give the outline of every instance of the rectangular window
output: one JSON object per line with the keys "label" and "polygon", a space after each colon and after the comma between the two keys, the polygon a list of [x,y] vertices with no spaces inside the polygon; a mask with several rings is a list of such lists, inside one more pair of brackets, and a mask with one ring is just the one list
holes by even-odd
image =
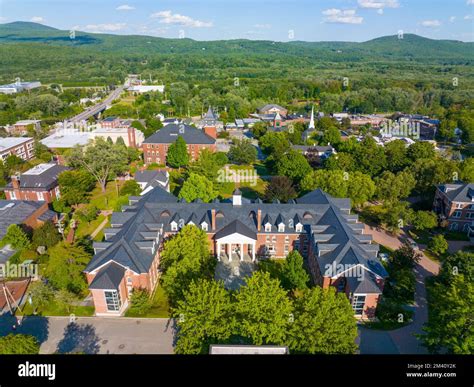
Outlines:
{"label": "rectangular window", "polygon": [[352,302],[352,307],[354,311],[355,315],[362,315],[365,303],[366,296],[364,295],[353,295]]}
{"label": "rectangular window", "polygon": [[118,294],[119,293],[115,290],[111,291],[104,291],[106,304],[108,312],[109,311],[119,311],[120,309],[120,300]]}
{"label": "rectangular window", "polygon": [[462,213],[461,211],[455,211],[452,216],[456,218],[460,218]]}
{"label": "rectangular window", "polygon": [[43,192],[37,192],[37,197],[39,201],[43,201],[44,199]]}

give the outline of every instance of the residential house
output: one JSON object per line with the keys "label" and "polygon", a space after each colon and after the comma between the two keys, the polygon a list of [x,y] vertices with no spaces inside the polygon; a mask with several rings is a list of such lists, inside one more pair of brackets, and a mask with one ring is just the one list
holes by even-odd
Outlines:
{"label": "residential house", "polygon": [[170,189],[169,172],[165,170],[144,170],[142,171],[137,171],[135,174],[134,179],[140,186],[142,190],[141,195],[143,195],[147,193],[156,187],[160,187],[170,193]]}
{"label": "residential house", "polygon": [[58,180],[59,173],[69,169],[70,168],[53,163],[44,163],[38,165],[19,175],[12,176],[11,181],[4,189],[6,197],[9,200],[44,201],[49,203],[60,198],[60,192]]}
{"label": "residential house", "polygon": [[268,104],[258,109],[258,113],[261,114],[267,115],[279,113],[281,117],[286,117],[288,113],[287,109],[279,105],[275,104]]}
{"label": "residential house", "polygon": [[12,224],[23,225],[29,228],[37,228],[49,220],[55,222],[57,221],[57,213],[49,209],[47,202],[24,201],[20,200],[0,200],[0,239],[4,237],[8,228]]}
{"label": "residential house", "polygon": [[3,138],[0,138],[0,156],[3,161],[10,155],[14,155],[26,161],[32,159],[34,156],[34,139],[29,137],[7,137]]}
{"label": "residential house", "polygon": [[145,164],[148,165],[152,163],[163,164],[165,163],[169,146],[175,142],[180,135],[183,138],[187,145],[188,152],[192,161],[198,159],[200,151],[204,149],[207,149],[213,152],[216,151],[216,139],[197,128],[186,124],[168,124],[151,136],[145,139],[142,145]]}
{"label": "residential house", "polygon": [[41,120],[21,120],[19,121],[18,121],[14,124],[10,126],[7,126],[6,129],[8,133],[14,136],[22,136],[27,134],[30,127],[34,129],[36,131],[41,129]]}
{"label": "residential house", "polygon": [[164,240],[177,233],[186,225],[193,225],[204,230],[209,239],[211,252],[219,262],[240,261],[251,262],[271,258],[285,258],[291,250],[298,250],[304,258],[314,283],[325,288],[333,285],[339,291],[345,293],[352,303],[356,317],[364,319],[373,317],[387,274],[378,258],[378,245],[372,243],[372,236],[364,234],[364,224],[358,222],[358,216],[350,213],[350,200],[333,198],[320,190],[316,190],[298,199],[285,203],[264,203],[259,199],[251,201],[242,197],[240,191],[236,190],[231,199],[206,203],[198,200],[188,203],[157,187],[143,196],[131,197],[129,206],[125,206],[121,212],[112,214],[111,227],[104,230],[105,241],[94,243],[95,255],[84,271],[93,297],[97,315],[121,315],[127,307],[134,289],[143,288],[153,292],[159,277],[160,250]]}
{"label": "residential house", "polygon": [[466,233],[470,236],[474,236],[474,183],[467,183],[458,182],[443,184],[437,186],[433,205],[433,209],[439,216],[440,220],[447,222],[448,229],[452,231],[461,231]]}

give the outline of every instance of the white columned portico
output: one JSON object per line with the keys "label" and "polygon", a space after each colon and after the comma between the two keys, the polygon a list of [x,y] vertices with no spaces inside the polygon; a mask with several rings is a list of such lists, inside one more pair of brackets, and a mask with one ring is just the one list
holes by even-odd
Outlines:
{"label": "white columned portico", "polygon": [[221,244],[218,240],[217,242],[217,260],[220,261],[221,245]]}
{"label": "white columned portico", "polygon": [[244,254],[243,243],[240,243],[240,260],[243,261],[244,259]]}

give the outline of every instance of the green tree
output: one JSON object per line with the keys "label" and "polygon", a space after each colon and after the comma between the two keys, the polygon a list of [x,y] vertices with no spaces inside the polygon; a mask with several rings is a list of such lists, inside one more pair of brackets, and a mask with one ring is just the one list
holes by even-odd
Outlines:
{"label": "green tree", "polygon": [[140,315],[145,315],[150,309],[152,305],[149,292],[145,289],[134,289],[130,298],[130,306],[129,311],[135,314]]}
{"label": "green tree", "polygon": [[338,128],[333,126],[332,126],[327,129],[324,132],[321,140],[324,145],[330,144],[335,145],[339,144],[341,141],[341,134]]}
{"label": "green tree", "polygon": [[33,287],[32,285],[29,293],[31,297],[33,306],[36,312],[37,309],[41,310],[45,307],[50,303],[54,296],[54,291],[50,285],[45,283],[39,280]]}
{"label": "green tree", "polygon": [[254,124],[254,125],[251,129],[251,131],[253,135],[256,139],[259,139],[267,133],[267,124],[263,122],[258,122]]}
{"label": "green tree", "polygon": [[241,140],[234,140],[230,148],[228,155],[229,160],[234,163],[239,165],[242,164],[250,164],[256,161],[257,155],[257,150],[248,139],[243,139]]}
{"label": "green tree", "polygon": [[417,141],[409,146],[407,152],[407,156],[413,161],[420,159],[433,159],[435,156],[435,150],[433,144],[428,142],[423,142]]}
{"label": "green tree", "polygon": [[280,345],[284,344],[291,318],[292,306],[290,300],[287,298],[285,290],[280,287],[280,281],[276,279],[272,279],[269,273],[265,272],[255,272],[252,276],[246,280],[246,285],[241,287],[236,297],[235,311],[238,319],[238,326],[241,336],[250,340],[252,344],[256,345],[271,344]]}
{"label": "green tree", "polygon": [[45,246],[49,248],[55,245],[60,242],[62,238],[54,224],[50,221],[48,221],[39,227],[33,230],[32,240],[33,246]]}
{"label": "green tree", "polygon": [[275,163],[275,169],[277,174],[281,176],[285,176],[293,180],[293,182],[298,183],[309,173],[311,172],[311,167],[308,162],[306,158],[299,152],[295,150],[290,150],[277,159]]}
{"label": "green tree", "polygon": [[292,181],[288,177],[284,176],[273,176],[268,184],[265,189],[264,197],[266,201],[271,202],[275,200],[286,202],[297,197],[297,194],[293,186]]}
{"label": "green tree", "polygon": [[29,248],[31,244],[27,234],[23,231],[21,227],[15,224],[8,225],[7,231],[5,235],[2,240],[4,244],[9,244],[15,249],[21,250]]}
{"label": "green tree", "polygon": [[86,203],[90,192],[95,186],[96,181],[93,175],[83,169],[79,169],[77,170],[68,170],[59,174],[58,181],[61,194],[61,199],[68,205],[76,205],[82,203]]}
{"label": "green tree", "polygon": [[35,355],[39,353],[40,346],[37,340],[34,336],[30,335],[20,334],[10,334],[0,338],[0,354],[3,355]]}
{"label": "green tree", "polygon": [[169,146],[167,156],[167,162],[171,167],[176,168],[180,168],[188,165],[189,161],[189,156],[186,143],[182,136],[178,136],[177,140]]}
{"label": "green tree", "polygon": [[305,291],[294,300],[294,322],[290,324],[288,344],[292,353],[323,354],[354,354],[357,348],[355,341],[358,335],[356,322],[352,308],[345,294],[339,293],[332,287],[325,289],[315,287]]}
{"label": "green tree", "polygon": [[411,192],[415,187],[416,182],[414,176],[408,171],[403,171],[396,174],[389,171],[384,171],[380,176],[375,179],[376,189],[376,195],[378,199],[394,202],[409,196]]}
{"label": "green tree", "polygon": [[387,167],[391,172],[395,173],[400,171],[405,168],[408,164],[406,143],[402,140],[395,140],[387,143],[384,148],[387,161]]}
{"label": "green tree", "polygon": [[209,181],[216,181],[220,169],[228,163],[228,159],[225,153],[219,152],[212,152],[206,148],[201,151],[198,159],[189,165],[188,170],[189,172],[206,177]]}
{"label": "green tree", "polygon": [[444,352],[451,354],[470,354],[474,353],[474,325],[471,318],[474,314],[474,283],[463,275],[455,275],[450,284],[446,286],[436,282],[429,290],[429,318],[423,329],[424,333],[420,338],[431,353]]}
{"label": "green tree", "polygon": [[196,226],[190,225],[186,225],[176,235],[165,241],[161,255],[160,267],[163,271],[161,278],[162,285],[169,298],[171,306],[176,306],[178,301],[183,299],[184,292],[189,286],[192,281],[201,278],[212,278],[215,258],[211,256],[210,251],[208,238],[205,232]]}
{"label": "green tree", "polygon": [[216,282],[212,280],[205,280],[201,279],[190,283],[189,289],[184,291],[184,299],[178,302],[178,306],[176,310],[176,315],[179,316],[176,350],[177,354],[205,354],[209,353],[209,344],[224,343],[233,335],[235,328],[234,308],[229,294],[225,289],[222,282]]}
{"label": "green tree", "polygon": [[268,132],[259,139],[259,144],[263,152],[267,155],[274,155],[272,154],[280,155],[290,150],[290,143],[285,133],[281,132]]}
{"label": "green tree", "polygon": [[91,258],[91,255],[85,251],[84,247],[70,245],[63,242],[56,245],[49,250],[49,258],[45,270],[45,275],[54,288],[67,290],[76,294],[81,294],[88,288],[82,272]]}
{"label": "green tree", "polygon": [[86,146],[78,146],[74,148],[69,159],[69,163],[74,167],[81,167],[88,171],[97,181],[101,188],[102,192],[105,192],[107,182],[113,175],[121,173],[127,169],[128,159],[127,150],[122,146],[115,144],[111,144],[102,138],[98,137]]}
{"label": "green tree", "polygon": [[129,195],[135,196],[139,196],[142,190],[141,189],[140,185],[134,180],[128,180],[126,181],[125,181],[120,190],[120,195],[123,196],[131,196]]}
{"label": "green tree", "polygon": [[178,196],[180,199],[183,198],[188,202],[192,202],[196,199],[200,199],[205,202],[209,202],[216,198],[218,194],[214,189],[213,183],[205,177],[192,173],[191,173],[188,178],[184,183],[180,191]]}
{"label": "green tree", "polygon": [[304,262],[303,258],[297,250],[294,250],[289,253],[284,262],[282,268],[282,280],[281,278],[282,286],[287,290],[301,289],[306,289],[310,278],[304,266]]}
{"label": "green tree", "polygon": [[366,136],[362,142],[353,155],[356,162],[359,166],[360,171],[369,175],[372,177],[376,176],[387,166],[387,161],[383,147],[378,145],[375,141],[371,136]]}
{"label": "green tree", "polygon": [[438,255],[440,255],[444,254],[447,250],[449,246],[447,241],[446,240],[443,235],[439,234],[437,236],[436,234],[433,238],[432,237],[428,243],[428,249],[434,253]]}
{"label": "green tree", "polygon": [[349,174],[349,178],[347,181],[347,195],[351,200],[353,206],[359,206],[363,204],[369,200],[374,196],[376,189],[375,184],[369,175],[364,174],[360,172],[354,172]]}
{"label": "green tree", "polygon": [[412,224],[415,229],[419,231],[435,228],[438,224],[437,220],[437,216],[434,212],[430,211],[417,211],[414,215],[414,216],[412,220]]}

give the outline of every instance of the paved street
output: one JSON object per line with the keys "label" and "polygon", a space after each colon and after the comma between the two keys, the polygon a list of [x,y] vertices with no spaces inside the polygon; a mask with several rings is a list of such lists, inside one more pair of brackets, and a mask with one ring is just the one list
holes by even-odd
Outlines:
{"label": "paved street", "polygon": [[[439,264],[431,260],[423,254],[420,261],[415,268],[416,281],[415,296],[415,303],[413,307],[414,314],[414,318],[412,323],[402,328],[391,331],[381,331],[371,330],[361,327],[359,328],[360,336],[360,351],[364,354],[382,353],[419,354],[427,353],[425,349],[414,335],[422,333],[422,328],[428,317],[425,282],[427,277],[438,274],[439,268]],[[375,242],[379,243],[392,249],[398,249],[402,244],[403,233],[400,237],[393,237],[385,232],[366,225],[365,233],[373,236]]]}
{"label": "paved street", "polygon": [[[94,354],[173,354],[173,339],[174,335],[173,320],[167,319],[106,318],[100,317],[87,317],[79,318],[71,325],[69,317],[36,317],[28,317],[23,320],[22,326],[16,329],[16,333],[26,333],[34,335],[41,342],[40,353],[47,354],[55,353],[78,352]],[[12,327],[14,320],[10,317],[1,317],[0,322],[0,336],[13,332]]]}

